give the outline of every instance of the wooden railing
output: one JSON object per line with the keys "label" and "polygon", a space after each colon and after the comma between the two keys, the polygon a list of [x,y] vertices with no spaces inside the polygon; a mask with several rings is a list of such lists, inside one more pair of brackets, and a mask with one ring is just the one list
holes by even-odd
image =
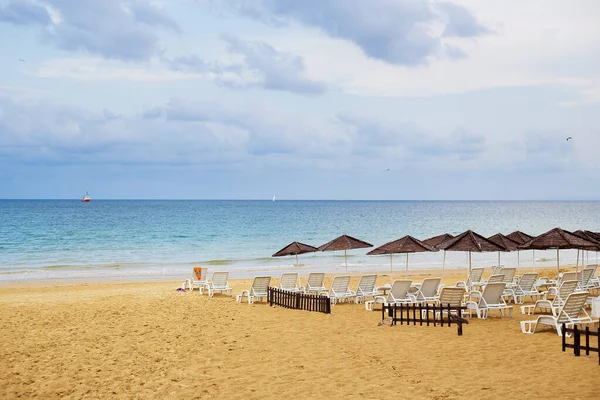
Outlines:
{"label": "wooden railing", "polygon": [[331,305],[329,297],[320,295],[313,295],[288,291],[272,287],[269,287],[268,292],[268,301],[271,306],[280,306],[286,308],[325,313],[331,313]]}
{"label": "wooden railing", "polygon": [[469,322],[461,316],[461,311],[467,308],[463,306],[439,305],[431,305],[403,304],[398,304],[382,305],[382,321],[387,318],[391,319],[391,324],[396,326],[398,321],[402,326],[404,323],[423,326],[422,325],[430,326],[430,324],[443,326],[445,324],[450,328],[453,322],[457,327],[457,332],[460,337],[463,332],[462,325]]}
{"label": "wooden railing", "polygon": [[[585,351],[586,356],[589,356],[590,352],[594,352],[599,354],[599,366],[600,364],[600,336],[599,332],[594,332],[590,331],[588,326],[584,329],[578,329],[576,325],[572,328],[567,328],[563,322],[562,327],[562,351],[565,352],[567,348],[572,348],[575,356],[578,357],[581,355],[581,350]],[[571,334],[573,339],[573,343],[567,343],[567,334]],[[590,343],[592,337],[595,337],[596,347],[593,347]],[[581,343],[583,337],[585,344]]]}

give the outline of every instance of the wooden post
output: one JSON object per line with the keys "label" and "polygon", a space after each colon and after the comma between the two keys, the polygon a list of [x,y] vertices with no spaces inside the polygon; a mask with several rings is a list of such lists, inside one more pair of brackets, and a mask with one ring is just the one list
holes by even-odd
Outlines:
{"label": "wooden post", "polygon": [[430,304],[426,303],[425,312],[426,310],[426,324],[428,327],[430,322],[429,317],[429,305]]}
{"label": "wooden post", "polygon": [[[580,333],[577,327],[577,325],[574,325],[573,329],[574,341],[574,355],[579,358],[581,349],[580,346]],[[567,332],[563,332],[563,336],[565,333]]]}
{"label": "wooden post", "polygon": [[563,331],[562,340],[562,351],[565,352],[566,348],[566,326],[564,322],[562,325],[562,333]]}
{"label": "wooden post", "polygon": [[413,325],[416,326],[416,304],[413,303]]}
{"label": "wooden post", "polygon": [[590,351],[589,344],[589,326],[586,326],[585,333],[586,333],[585,338],[586,343],[585,346],[586,356],[589,356]]}

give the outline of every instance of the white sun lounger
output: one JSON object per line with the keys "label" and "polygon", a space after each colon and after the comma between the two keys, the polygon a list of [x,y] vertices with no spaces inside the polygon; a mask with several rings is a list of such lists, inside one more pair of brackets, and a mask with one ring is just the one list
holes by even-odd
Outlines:
{"label": "white sun lounger", "polygon": [[472,268],[468,278],[466,282],[462,281],[461,282],[457,282],[456,287],[465,287],[469,291],[473,290],[477,287],[481,287],[483,283],[482,276],[485,268]]}
{"label": "white sun lounger", "polygon": [[438,289],[442,278],[428,278],[423,280],[415,295],[414,295],[417,302],[421,304],[430,303],[435,302],[438,298]]}
{"label": "white sun lounger", "polygon": [[537,280],[537,273],[524,273],[517,282],[515,288],[505,289],[505,296],[508,295],[512,297],[515,304],[523,304],[527,296],[531,297],[531,299],[538,298],[541,294],[534,286]]}
{"label": "white sun lounger", "polygon": [[184,281],[182,285],[182,289],[186,289],[186,286],[191,291],[193,291],[194,287],[198,288],[202,295],[203,290],[205,286],[208,282],[207,277],[207,268],[199,267],[194,267],[192,271],[191,278]]}
{"label": "white sun lounger", "polygon": [[556,295],[562,283],[562,282],[569,281],[578,281],[579,279],[579,275],[578,273],[574,271],[569,271],[571,272],[566,272],[561,275],[557,280],[555,286],[553,286],[549,287],[547,291],[547,295]]}
{"label": "white sun lounger", "polygon": [[504,275],[503,282],[505,282],[507,288],[510,288],[514,285],[513,281],[516,273],[516,268],[507,268],[505,267],[500,270],[500,275]]}
{"label": "white sun lounger", "polygon": [[534,334],[540,325],[548,325],[556,329],[558,335],[562,337],[562,324],[565,323],[566,327],[569,328],[577,324],[585,324],[598,323],[598,320],[593,320],[588,314],[585,309],[585,305],[589,294],[588,292],[571,293],[555,315],[541,315],[535,320],[521,321],[521,328],[523,333]]}
{"label": "white sun lounger", "polygon": [[501,270],[505,267],[502,265],[498,265],[500,266],[492,266],[492,275],[497,275],[501,274]]}
{"label": "white sun lounger", "polygon": [[378,293],[375,287],[376,280],[378,276],[374,274],[372,275],[365,275],[361,276],[357,289],[355,293],[355,303],[365,302],[366,297],[375,297]]}
{"label": "white sun lounger", "polygon": [[[462,306],[463,301],[465,293],[465,288],[461,287],[443,287],[440,291],[439,295],[435,303],[436,306],[442,307],[442,314],[447,314],[447,310],[444,310],[443,307],[447,307],[449,305],[452,307],[458,307]],[[439,318],[440,312],[436,310],[436,318]],[[453,314],[459,315],[461,313],[453,311]],[[426,311],[423,309],[422,314]]]}
{"label": "white sun lounger", "polygon": [[502,297],[506,285],[503,281],[498,283],[489,283],[484,287],[483,292],[478,292],[476,291],[472,292],[470,296],[471,300],[465,303],[470,317],[472,314],[472,310],[475,310],[478,318],[486,319],[490,310],[499,310],[502,316],[504,316],[506,311],[508,311],[510,317],[512,317],[512,306],[508,306]]}
{"label": "white sun lounger", "polygon": [[546,311],[552,312],[554,315],[562,305],[568,296],[576,291],[578,282],[574,280],[563,281],[557,292],[555,294],[551,301],[548,297],[548,292],[544,293],[544,298],[536,301],[534,305],[521,306],[521,310],[522,314],[529,315]]}
{"label": "white sun lounger", "polygon": [[228,285],[228,278],[229,272],[213,272],[212,279],[205,284],[201,290],[202,295],[204,289],[208,290],[208,294],[211,298],[213,296],[215,291],[222,293],[224,292],[231,296],[232,289]]}
{"label": "white sun lounger", "polygon": [[269,276],[254,277],[250,290],[244,290],[236,296],[236,302],[243,302],[245,296],[248,300],[248,304],[253,304],[256,299],[267,299],[268,295],[268,290],[271,279],[272,278]]}
{"label": "white sun lounger", "polygon": [[280,278],[279,289],[295,293],[303,291],[297,285],[299,278],[298,273],[283,273]]}
{"label": "white sun lounger", "polygon": [[307,280],[306,286],[300,288],[306,293],[318,293],[328,291],[324,285],[325,273],[309,273]]}
{"label": "white sun lounger", "polygon": [[504,282],[504,275],[500,274],[496,275],[493,275],[489,277],[489,278],[485,284],[494,283],[499,283]]}
{"label": "white sun lounger", "polygon": [[349,283],[351,278],[348,274],[343,276],[336,276],[333,280],[330,287],[329,291],[322,293],[329,297],[332,305],[345,300],[347,301],[351,298],[356,296],[356,293],[349,289]]}
{"label": "white sun lounger", "polygon": [[595,287],[592,283],[590,286],[591,277],[595,274],[596,270],[595,268],[589,268],[585,267],[581,272],[579,282],[578,289],[584,291]]}

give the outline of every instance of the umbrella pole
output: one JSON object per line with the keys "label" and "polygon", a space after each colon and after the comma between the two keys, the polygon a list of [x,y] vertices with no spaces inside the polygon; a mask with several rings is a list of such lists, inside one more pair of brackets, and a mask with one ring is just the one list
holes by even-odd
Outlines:
{"label": "umbrella pole", "polygon": [[344,252],[345,256],[345,267],[347,273],[347,266],[348,268],[347,259],[347,251],[345,248]]}
{"label": "umbrella pole", "polygon": [[446,256],[446,252],[444,249],[443,253],[443,257],[442,274],[442,282],[444,277],[445,262]]}
{"label": "umbrella pole", "polygon": [[472,266],[472,262],[471,253],[469,250],[468,254],[469,264],[469,275],[470,277]]}
{"label": "umbrella pole", "polygon": [[296,254],[296,266],[300,265],[299,264],[298,259],[298,254]]}
{"label": "umbrella pole", "polygon": [[390,282],[392,282],[392,276],[393,272],[392,267],[392,257],[393,255],[394,254],[390,253]]}
{"label": "umbrella pole", "polygon": [[520,264],[520,252],[521,251],[517,250],[517,275],[519,274]]}
{"label": "umbrella pole", "polygon": [[[576,266],[576,272],[580,271],[579,270],[579,257],[580,251],[581,250],[577,249],[577,253]],[[583,261],[583,254],[582,256],[582,263]]]}
{"label": "umbrella pole", "polygon": [[499,268],[501,264],[500,256],[500,252],[498,250],[498,260],[497,267]]}
{"label": "umbrella pole", "polygon": [[560,272],[560,266],[559,253],[559,249],[557,246],[557,270],[559,274]]}
{"label": "umbrella pole", "polygon": [[408,261],[409,253],[406,253],[406,258],[405,273],[405,277],[408,278]]}

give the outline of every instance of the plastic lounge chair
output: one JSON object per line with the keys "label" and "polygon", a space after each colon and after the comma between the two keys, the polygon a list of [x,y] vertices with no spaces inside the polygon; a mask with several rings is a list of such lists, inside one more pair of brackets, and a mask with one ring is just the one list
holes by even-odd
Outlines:
{"label": "plastic lounge chair", "polygon": [[356,296],[356,293],[352,292],[349,288],[349,283],[351,278],[348,274],[343,276],[336,276],[333,280],[330,287],[329,291],[322,293],[329,297],[332,305],[336,304],[343,301]]}
{"label": "plastic lounge chair", "polygon": [[202,294],[205,288],[208,292],[209,297],[213,297],[215,290],[222,294],[224,292],[229,295],[231,295],[232,289],[228,285],[228,278],[229,272],[213,272],[212,279],[207,282],[202,288],[200,293]]}
{"label": "plastic lounge chair", "polygon": [[514,288],[505,290],[505,294],[512,296],[515,304],[523,304],[527,296],[531,297],[532,300],[537,297],[541,296],[541,294],[534,286],[537,280],[537,273],[524,273],[519,279]]}
{"label": "plastic lounge chair", "polygon": [[510,288],[515,285],[513,281],[516,273],[516,268],[507,268],[505,267],[500,270],[500,275],[504,275],[503,282],[505,282],[507,288]]}
{"label": "plastic lounge chair", "polygon": [[556,315],[541,315],[535,320],[521,321],[521,328],[523,333],[531,334],[535,333],[540,325],[548,325],[555,328],[559,336],[562,336],[561,326],[564,322],[567,328],[572,327],[577,324],[583,324],[598,323],[598,320],[593,320],[585,310],[585,306],[589,293],[587,292],[571,293],[560,308]]}
{"label": "plastic lounge chair", "polygon": [[[435,303],[436,306],[442,306],[442,314],[447,314],[447,310],[444,310],[443,307],[447,307],[449,305],[452,307],[458,307],[462,306],[463,300],[465,293],[465,288],[461,287],[442,287],[439,296]],[[440,312],[436,310],[436,318],[439,318]],[[452,312],[457,315],[461,314],[458,312]],[[425,312],[423,309],[422,314]]]}
{"label": "plastic lounge chair", "polygon": [[299,278],[298,273],[283,273],[280,278],[279,289],[284,290],[295,293],[303,291],[297,285]]}
{"label": "plastic lounge chair", "polygon": [[594,287],[593,283],[590,288],[590,285],[590,281],[593,275],[595,274],[596,270],[595,268],[589,268],[585,267],[581,272],[581,276],[579,282],[578,289],[584,291],[591,288],[595,288]]}
{"label": "plastic lounge chair", "polygon": [[268,290],[271,279],[271,276],[262,276],[258,277],[254,277],[250,290],[244,290],[236,296],[236,302],[243,302],[245,296],[248,300],[248,304],[253,304],[256,299],[267,299],[268,295]]}
{"label": "plastic lounge chair", "polygon": [[441,278],[428,278],[423,280],[423,282],[420,286],[415,295],[415,298],[417,302],[422,304],[435,302],[438,297],[438,288],[441,282]]}
{"label": "plastic lounge chair", "polygon": [[561,275],[556,281],[556,285],[548,287],[547,294],[550,295],[554,295],[558,292],[559,288],[564,281],[578,281],[579,275],[577,272],[573,271],[569,272],[566,272]]}
{"label": "plastic lounge chair", "polygon": [[590,277],[589,286],[591,288],[596,288],[600,287],[600,277],[596,276],[598,265],[596,264],[589,264],[585,267],[587,268],[595,270],[594,271],[591,278]]}
{"label": "plastic lounge chair", "polygon": [[512,306],[508,306],[502,297],[506,285],[503,281],[498,283],[489,283],[484,287],[483,292],[472,292],[470,296],[471,300],[465,303],[470,316],[472,315],[472,311],[475,310],[478,318],[486,319],[490,310],[496,310],[500,311],[501,315],[505,316],[505,311],[509,311],[509,316],[512,317]]}
{"label": "plastic lounge chair", "polygon": [[463,281],[456,284],[457,287],[464,287],[470,291],[477,287],[481,287],[483,283],[482,278],[483,273],[485,268],[472,268],[468,278],[466,282]]}
{"label": "plastic lounge chair", "polygon": [[194,267],[192,273],[191,278],[184,281],[182,285],[182,289],[189,288],[190,291],[193,291],[194,287],[197,287],[202,294],[204,286],[207,284],[207,268],[198,267]]}
{"label": "plastic lounge chair", "polygon": [[504,275],[500,274],[498,275],[493,275],[487,280],[486,284],[493,283],[497,283],[504,282]]}
{"label": "plastic lounge chair", "polygon": [[312,293],[310,292],[318,293],[328,291],[324,285],[325,273],[309,273],[307,280],[306,286],[300,288],[306,293]]}
{"label": "plastic lounge chair", "polygon": [[505,267],[502,265],[498,265],[500,266],[493,266],[492,269],[492,275],[496,275],[501,274],[501,270]]}
{"label": "plastic lounge chair", "polygon": [[568,296],[576,291],[578,282],[574,280],[569,281],[563,281],[560,287],[551,301],[548,297],[548,292],[544,293],[544,298],[539,300],[533,305],[521,306],[521,313],[529,315],[547,310],[554,314],[556,314]]}
{"label": "plastic lounge chair", "polygon": [[363,275],[360,279],[356,292],[355,303],[365,302],[366,297],[374,297],[379,293],[375,288],[376,278],[377,280],[377,275]]}
{"label": "plastic lounge chair", "polygon": [[[371,308],[367,308],[372,310],[375,303],[387,305],[392,304],[403,304],[414,303],[415,299],[409,294],[409,290],[412,284],[412,280],[395,280],[392,285],[387,295],[388,296],[375,296],[375,297],[371,304]],[[365,303],[366,307],[367,307],[367,303]]]}

